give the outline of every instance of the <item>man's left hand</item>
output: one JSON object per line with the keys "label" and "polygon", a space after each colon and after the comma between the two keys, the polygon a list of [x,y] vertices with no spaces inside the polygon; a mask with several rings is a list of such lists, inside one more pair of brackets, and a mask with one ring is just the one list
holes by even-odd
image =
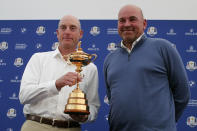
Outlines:
{"label": "man's left hand", "polygon": [[80,115],[70,114],[70,117],[74,120],[80,122],[84,122],[88,119],[88,115]]}

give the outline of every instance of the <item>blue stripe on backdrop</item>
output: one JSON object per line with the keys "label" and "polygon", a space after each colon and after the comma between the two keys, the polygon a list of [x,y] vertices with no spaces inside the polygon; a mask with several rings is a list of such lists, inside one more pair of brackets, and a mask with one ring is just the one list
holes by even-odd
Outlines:
{"label": "blue stripe on backdrop", "polygon": [[[57,41],[56,34],[56,29],[58,24],[58,20],[1,20],[0,23],[0,103],[1,107],[0,116],[0,131],[19,131],[21,126],[25,119],[22,111],[23,108],[18,99],[18,96],[21,78],[25,67],[32,54],[36,52],[48,51],[54,49]],[[197,122],[197,96],[195,92],[197,92],[197,71],[197,21],[191,20],[148,20],[148,26],[145,32],[149,37],[158,37],[167,39],[174,43],[182,58],[189,77],[189,84],[191,91],[191,99],[189,104],[183,115],[177,125],[178,127],[178,131],[192,131],[196,130]],[[108,131],[108,125],[107,119],[108,111],[108,106],[106,103],[104,81],[102,71],[103,62],[105,57],[110,51],[114,49],[114,45],[120,42],[120,38],[117,32],[117,20],[81,20],[82,28],[84,31],[84,36],[82,39],[82,47],[84,51],[91,54],[96,52],[98,59],[94,62],[98,66],[99,74],[99,83],[100,81],[99,93],[101,101],[101,106],[97,120],[93,123],[83,125],[83,131]]]}

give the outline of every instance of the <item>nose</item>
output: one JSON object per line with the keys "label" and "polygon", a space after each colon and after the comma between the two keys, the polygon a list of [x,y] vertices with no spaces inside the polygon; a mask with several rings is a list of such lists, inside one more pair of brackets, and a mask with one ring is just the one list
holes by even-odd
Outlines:
{"label": "nose", "polygon": [[71,33],[71,30],[69,28],[65,28],[63,31],[63,33],[67,34]]}
{"label": "nose", "polygon": [[67,27],[64,31],[64,33],[70,33],[70,29],[68,28]]}
{"label": "nose", "polygon": [[128,20],[125,21],[125,26],[130,26],[130,21]]}

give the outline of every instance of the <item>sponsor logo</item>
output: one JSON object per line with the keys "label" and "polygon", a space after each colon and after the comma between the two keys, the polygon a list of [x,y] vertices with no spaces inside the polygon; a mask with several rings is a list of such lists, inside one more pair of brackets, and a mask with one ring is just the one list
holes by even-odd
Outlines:
{"label": "sponsor logo", "polygon": [[188,31],[190,32],[185,32],[185,35],[188,36],[193,36],[197,35],[197,32],[194,32],[194,29],[192,28]]}
{"label": "sponsor logo", "polygon": [[24,34],[27,32],[27,29],[23,27],[22,29],[21,27],[21,33]]}
{"label": "sponsor logo", "polygon": [[169,30],[170,31],[165,34],[169,35],[176,35],[176,33],[175,33],[173,28],[172,28]]}
{"label": "sponsor logo", "polygon": [[38,43],[35,45],[36,49],[41,49],[42,48],[42,44],[40,43]]}
{"label": "sponsor logo", "polygon": [[171,46],[175,48],[176,48],[176,45],[172,43]]}
{"label": "sponsor logo", "polygon": [[18,100],[18,98],[16,94],[17,93],[13,93],[11,97],[9,97],[9,99],[14,100]]}
{"label": "sponsor logo", "polygon": [[108,28],[107,30],[107,34],[110,35],[114,35],[118,34],[118,29],[116,28]]}
{"label": "sponsor logo", "polygon": [[11,34],[12,30],[12,28],[1,28],[0,30],[0,34]]}
{"label": "sponsor logo", "polygon": [[195,81],[190,80],[188,83],[189,87],[191,88],[195,87],[196,84]]}
{"label": "sponsor logo", "polygon": [[193,53],[197,52],[197,50],[193,48],[195,47],[191,45],[188,47],[190,48],[185,51],[190,53],[195,52]]}
{"label": "sponsor logo", "polygon": [[13,131],[13,129],[11,128],[7,128],[6,131]]}
{"label": "sponsor logo", "polygon": [[109,121],[108,120],[109,114],[108,116],[108,114],[104,116],[105,120]]}
{"label": "sponsor logo", "polygon": [[0,83],[4,81],[3,80],[1,76],[0,77]]}
{"label": "sponsor logo", "polygon": [[2,60],[4,59],[0,59],[0,66],[6,66],[6,63]]}
{"label": "sponsor logo", "polygon": [[189,106],[195,106],[196,108],[197,104],[197,100],[193,99],[190,99],[188,105]]}
{"label": "sponsor logo", "polygon": [[15,78],[10,80],[11,83],[20,83],[21,81],[18,76],[15,76]]}
{"label": "sponsor logo", "polygon": [[107,95],[105,95],[104,99],[104,103],[108,105],[109,105],[109,101]]}
{"label": "sponsor logo", "polygon": [[28,46],[24,43],[16,43],[15,48],[15,50],[25,50],[27,47]]}
{"label": "sponsor logo", "polygon": [[99,51],[100,49],[95,46],[97,45],[93,44],[92,43],[92,47],[91,47],[86,50],[93,51]]}

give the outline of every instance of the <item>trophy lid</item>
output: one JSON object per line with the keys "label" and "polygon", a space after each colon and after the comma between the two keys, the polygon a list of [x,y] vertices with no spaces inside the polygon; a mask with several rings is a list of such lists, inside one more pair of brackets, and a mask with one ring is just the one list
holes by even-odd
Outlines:
{"label": "trophy lid", "polygon": [[81,47],[81,42],[82,41],[78,42],[77,50],[74,52],[70,54],[70,59],[73,60],[79,60],[80,57],[80,60],[91,59],[92,58],[91,55],[84,52]]}

